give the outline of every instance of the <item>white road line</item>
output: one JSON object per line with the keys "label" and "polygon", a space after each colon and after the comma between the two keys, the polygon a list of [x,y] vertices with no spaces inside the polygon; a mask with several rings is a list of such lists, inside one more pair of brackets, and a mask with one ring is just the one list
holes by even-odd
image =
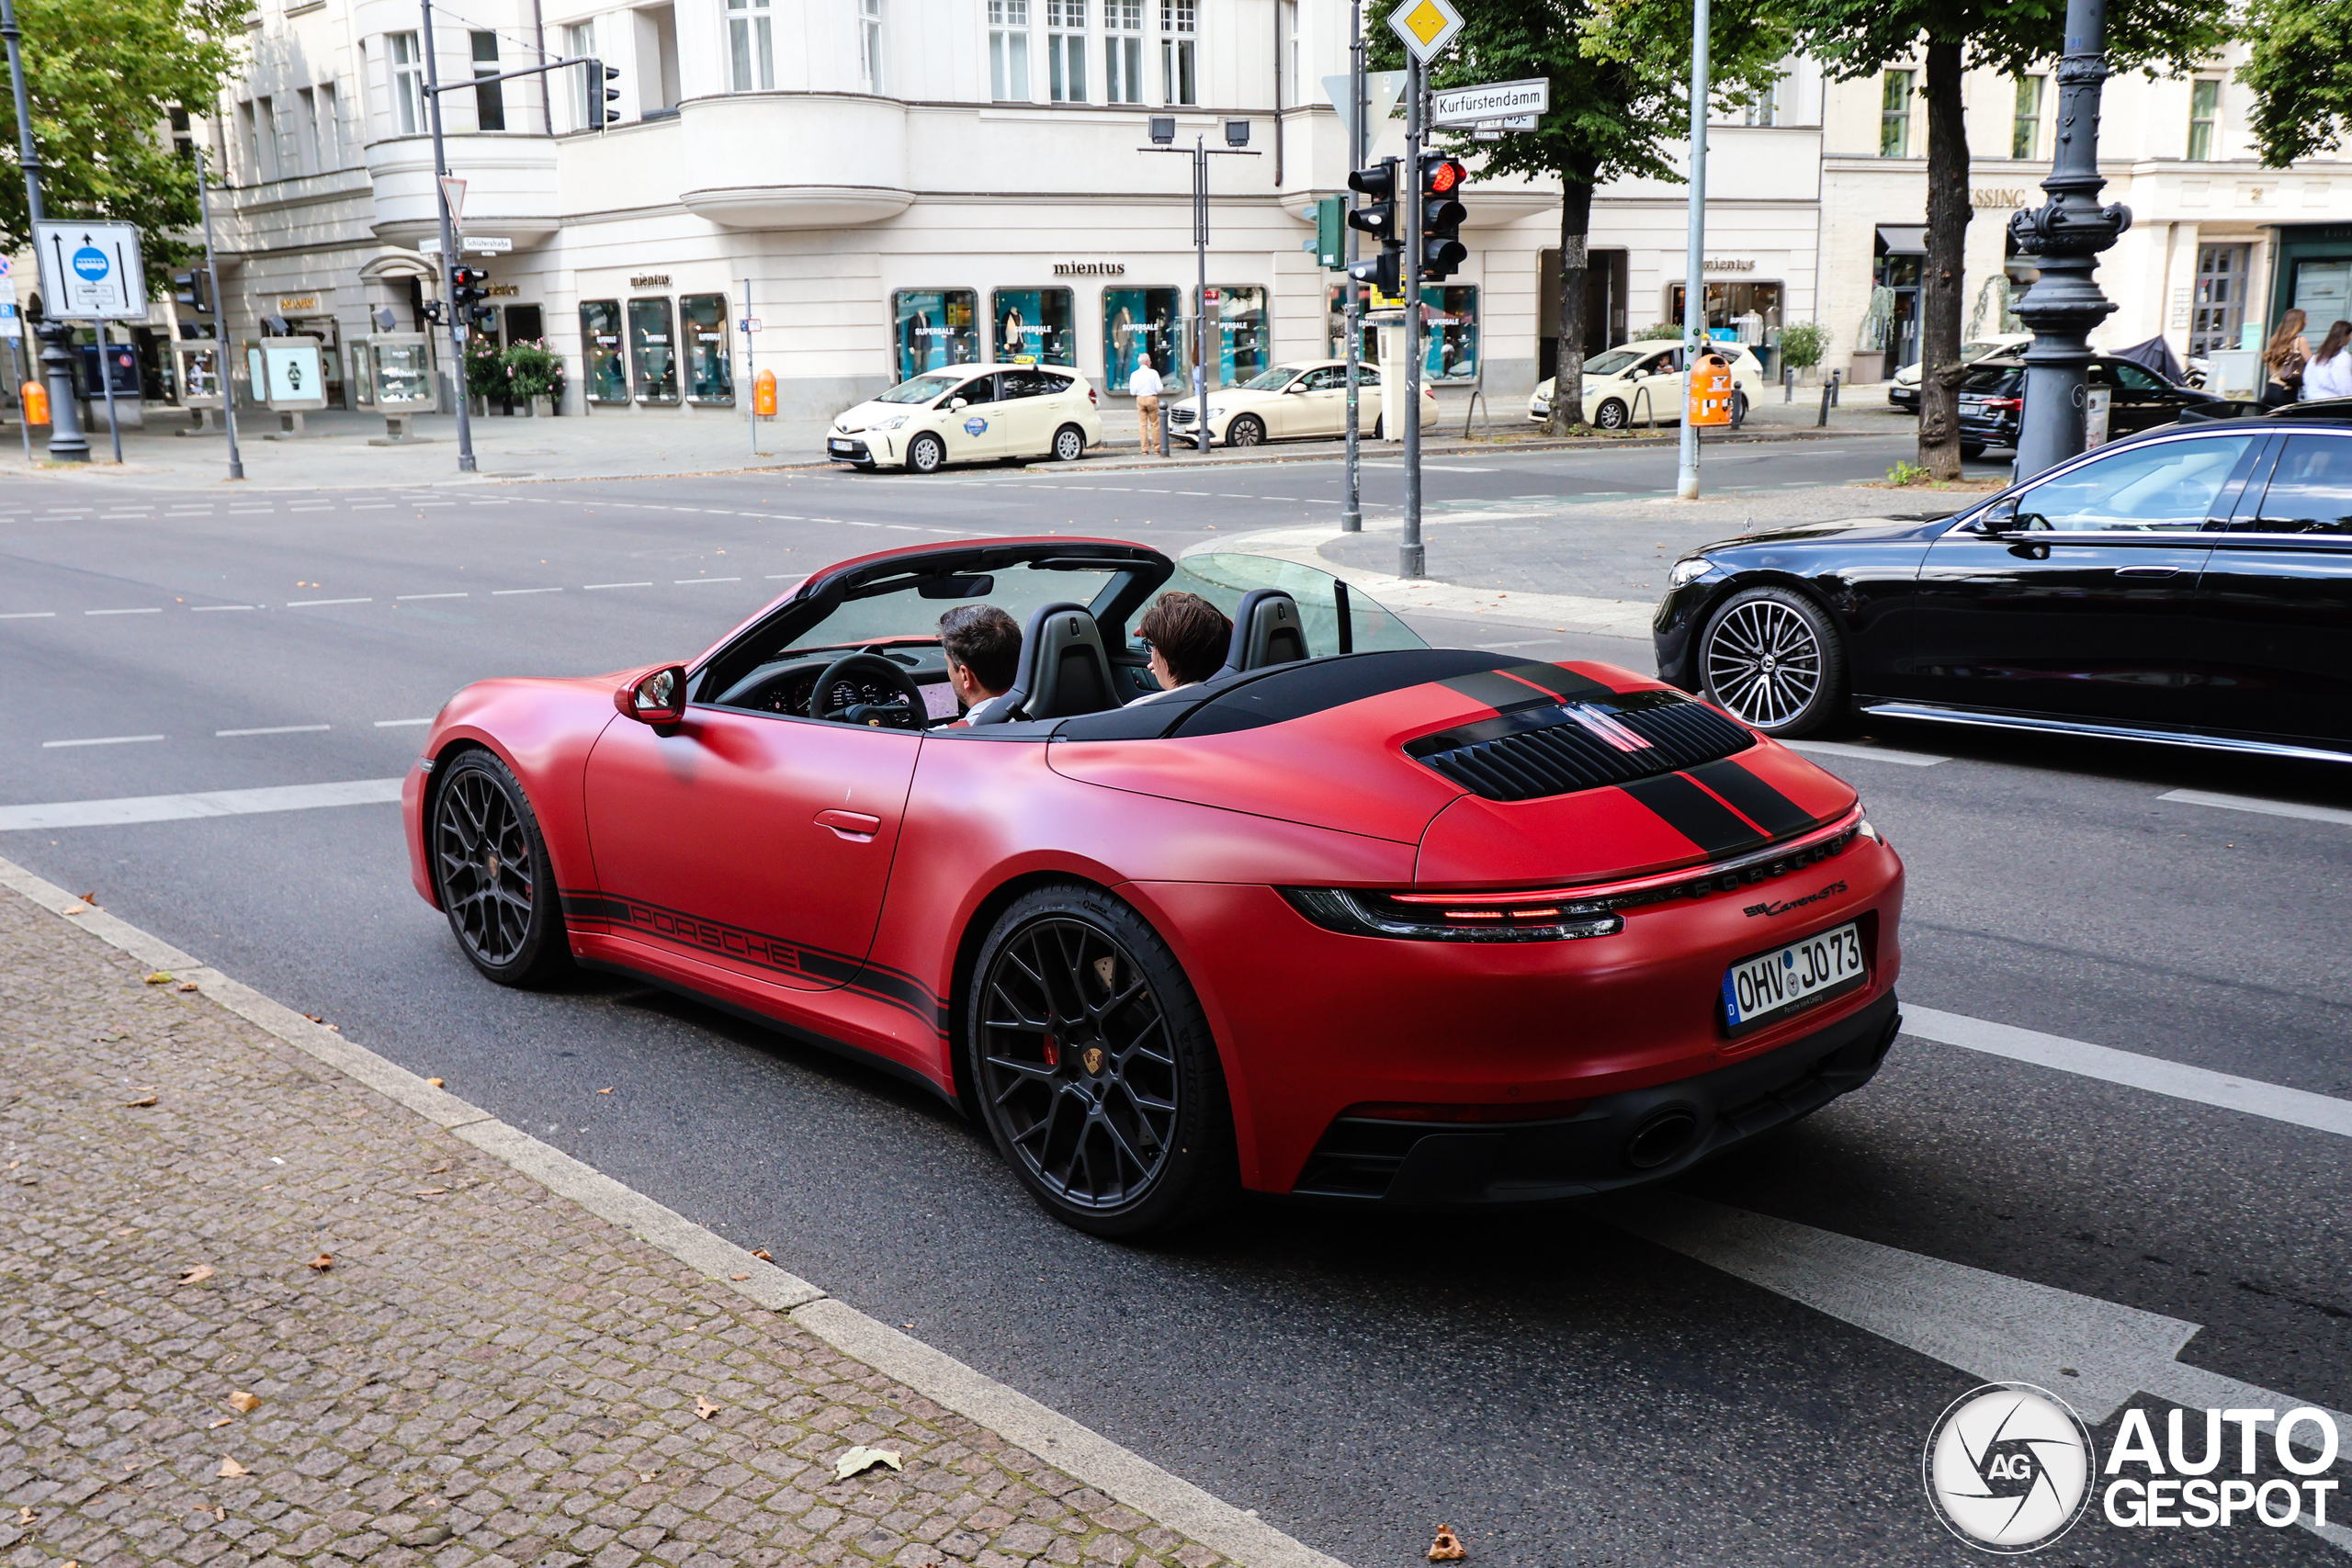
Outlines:
{"label": "white road line", "polygon": [[346,782],[174,795],[0,807],[0,831],[133,824],[365,804],[399,802],[402,780],[387,778]]}
{"label": "white road line", "polygon": [[522,589],[491,591],[491,596],[508,596],[563,592],[562,587],[541,587]]}
{"label": "white road line", "polygon": [[654,586],[650,581],[646,581],[601,583],[583,585],[586,591],[631,588]]}
{"label": "white road line", "polygon": [[1559,639],[1554,638],[1538,638],[1540,639],[1476,644],[1480,650],[1504,650],[1549,645]]}
{"label": "white road line", "polygon": [[311,606],[372,603],[372,599],[368,597],[357,597],[354,598],[336,598],[307,601],[287,602],[287,607],[308,607]]}
{"label": "white road line", "polygon": [[2176,789],[2158,796],[2161,800],[2329,823],[2352,827],[2352,810],[2188,789]]}
{"label": "white road line", "polygon": [[0,620],[26,618],[54,618],[56,612],[15,612],[11,613],[0,613]]}
{"label": "white road line", "polygon": [[378,510],[393,509],[393,503],[354,503],[348,508],[352,510]]}
{"label": "white road line", "polygon": [[1883,762],[1903,766],[1924,767],[1936,765],[1951,761],[1949,757],[1868,746],[1826,741],[1786,740],[1782,744],[1803,752]]}
{"label": "white road line", "polygon": [[2008,1025],[1907,1004],[1903,1009],[1904,1032],[1924,1039],[2351,1138],[2352,1101]]}
{"label": "white road line", "polygon": [[191,605],[192,612],[198,613],[217,611],[244,611],[256,609],[260,606],[247,604]]}
{"label": "white road line", "polygon": [[89,616],[127,615],[161,614],[161,607],[157,606],[147,607],[85,610],[84,614]]}
{"label": "white road line", "polygon": [[291,726],[219,729],[214,732],[217,738],[231,738],[277,735],[326,731],[332,728],[327,723]]}
{"label": "white road line", "polygon": [[717,583],[738,582],[743,580],[739,576],[673,580],[673,585],[693,585],[700,583]]}
{"label": "white road line", "polygon": [[433,721],[429,718],[410,718],[402,719],[374,721],[373,727],[378,728],[418,727],[430,725]]}
{"label": "white road line", "polygon": [[469,596],[465,591],[446,592],[404,594],[395,596],[397,601],[453,599]]}
{"label": "white road line", "polygon": [[139,735],[51,740],[41,743],[44,749],[53,749],[162,741],[166,738],[160,734]]}

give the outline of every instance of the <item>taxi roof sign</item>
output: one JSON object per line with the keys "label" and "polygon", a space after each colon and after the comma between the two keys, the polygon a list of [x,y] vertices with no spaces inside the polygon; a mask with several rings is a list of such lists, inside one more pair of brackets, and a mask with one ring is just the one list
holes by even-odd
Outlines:
{"label": "taxi roof sign", "polygon": [[1416,60],[1424,65],[1448,47],[1464,26],[1464,17],[1449,0],[1406,0],[1388,17],[1388,25]]}

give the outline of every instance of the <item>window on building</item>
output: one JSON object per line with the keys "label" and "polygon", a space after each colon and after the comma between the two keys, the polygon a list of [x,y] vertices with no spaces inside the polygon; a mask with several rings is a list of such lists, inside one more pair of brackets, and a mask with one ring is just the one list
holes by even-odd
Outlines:
{"label": "window on building", "polygon": [[1182,364],[1185,347],[1182,316],[1182,290],[1173,288],[1105,288],[1102,295],[1107,391],[1125,394],[1132,374],[1147,353],[1171,389],[1189,386],[1189,374]]}
{"label": "window on building", "polygon": [[338,169],[344,165],[344,135],[339,89],[335,83],[322,83],[316,90],[321,144],[323,156],[322,168]]}
{"label": "window on building", "polygon": [[2219,109],[2220,79],[2201,78],[2193,81],[2187,157],[2191,161],[2207,161],[2214,155],[2214,136]]}
{"label": "window on building", "polygon": [[292,149],[290,136],[282,135],[280,118],[274,98],[263,97],[255,100],[256,167],[260,178],[266,181],[283,178],[290,172],[287,165]]}
{"label": "window on building", "polygon": [[184,161],[193,161],[196,150],[191,116],[187,108],[175,106],[169,112],[173,143],[175,154]]}
{"label": "window on building", "polygon": [[[603,86],[600,83],[592,87],[586,67],[576,67],[561,72],[572,130],[585,130],[590,122],[590,93]],[[593,21],[565,26],[562,30],[563,57],[572,59],[588,59],[596,57],[595,30]]]}
{"label": "window on building", "polygon": [[2030,161],[2039,157],[2041,123],[2045,76],[2026,74],[2016,81],[2010,156],[2015,160]]}
{"label": "window on building", "polygon": [[417,32],[390,34],[390,83],[397,135],[419,135],[428,125],[424,103],[424,73]]}
{"label": "window on building", "polygon": [[1299,9],[1298,0],[1278,0],[1278,77],[1280,107],[1300,107],[1306,102],[1306,89],[1302,69]]}
{"label": "window on building", "polygon": [[622,315],[618,300],[582,301],[580,308],[584,366],[583,387],[585,398],[592,403],[625,404],[630,400],[623,355]]}
{"label": "window on building", "polygon": [[1144,0],[1103,0],[1103,25],[1105,29],[1104,76],[1106,101],[1114,104],[1141,104],[1141,71]]}
{"label": "window on building", "polygon": [[2245,318],[2245,298],[2250,286],[2250,247],[2244,244],[2209,244],[2199,247],[2193,312],[2188,353],[2193,358],[2238,348]]}
{"label": "window on building", "polygon": [[687,398],[693,403],[711,405],[731,405],[734,400],[726,297],[718,294],[682,296],[679,300],[680,327],[684,355]]}
{"label": "window on building", "polygon": [[1783,77],[1774,80],[1745,111],[1745,124],[1757,127],[1772,127],[1782,123],[1784,95],[1788,86],[1787,79]]}
{"label": "window on building", "polygon": [[635,392],[639,400],[650,403],[676,404],[680,396],[678,363],[673,333],[671,301],[666,298],[639,298],[628,301],[628,319],[630,355],[635,373]]}
{"label": "window on building", "polygon": [[[1473,285],[1424,285],[1421,294],[1428,310],[1428,334],[1424,346],[1423,377],[1425,383],[1476,380],[1479,368],[1479,288]],[[1345,353],[1344,287],[1335,286],[1328,289],[1325,338],[1327,355],[1337,358]],[[1380,364],[1380,329],[1363,323],[1359,356],[1365,367]],[[1373,389],[1363,417],[1367,426],[1377,409],[1377,375],[1372,375],[1362,384]],[[1339,371],[1334,385],[1344,388],[1344,371]]]}
{"label": "window on building", "polygon": [[1215,297],[1203,313],[1208,321],[1209,387],[1233,387],[1263,372],[1270,363],[1270,335],[1266,289],[1261,287],[1225,287],[1211,289]]}
{"label": "window on building", "polygon": [[1893,158],[1908,158],[1914,72],[1907,70],[1883,73],[1880,156]]}
{"label": "window on building", "polygon": [[1071,366],[1077,365],[1073,292],[1067,288],[996,289],[992,297],[995,357],[1000,363]]}
{"label": "window on building", "polygon": [[[476,87],[477,129],[483,131],[503,131],[506,126],[503,83],[492,83]],[[498,35],[493,31],[476,30],[469,33],[473,73],[475,77],[494,76],[500,73]]]}
{"label": "window on building", "polygon": [[238,105],[237,113],[240,146],[245,178],[248,183],[260,183],[263,178],[257,116],[254,100],[243,100]]}
{"label": "window on building", "polygon": [[1001,101],[1027,101],[1031,98],[1028,71],[1029,19],[1028,0],[988,0],[992,98]]}
{"label": "window on building", "polygon": [[1088,102],[1086,81],[1086,32],[1090,0],[1046,0],[1048,38],[1049,96],[1053,102]]}
{"label": "window on building", "polygon": [[866,92],[878,94],[884,91],[882,0],[860,0],[860,65],[862,85]]}
{"label": "window on building", "polygon": [[1171,106],[1196,105],[1197,0],[1159,0],[1159,24],[1163,73],[1163,102]]}
{"label": "window on building", "polygon": [[899,379],[904,381],[929,370],[978,362],[982,358],[977,319],[978,293],[967,289],[899,290],[891,296]]}
{"label": "window on building", "polygon": [[738,92],[774,89],[772,17],[769,0],[727,0],[726,19],[731,90]]}
{"label": "window on building", "polygon": [[305,142],[298,102],[280,97],[265,100],[270,118],[270,127],[275,131],[277,178],[295,178],[310,170],[304,161]]}
{"label": "window on building", "polygon": [[305,172],[317,173],[327,167],[322,132],[320,124],[316,88],[302,88],[297,93],[301,143]]}

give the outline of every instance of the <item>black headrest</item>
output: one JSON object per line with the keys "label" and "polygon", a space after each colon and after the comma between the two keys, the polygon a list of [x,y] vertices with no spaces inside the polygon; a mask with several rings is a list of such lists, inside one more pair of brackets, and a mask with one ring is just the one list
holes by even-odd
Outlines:
{"label": "black headrest", "polygon": [[1110,664],[1096,621],[1084,605],[1060,601],[1035,611],[1025,631],[1013,688],[990,722],[1007,722],[1013,718],[1044,719],[1093,713],[1119,706]]}
{"label": "black headrest", "polygon": [[1283,590],[1261,589],[1246,592],[1236,610],[1227,660],[1216,675],[1226,676],[1309,658],[1311,654],[1305,638],[1300,613],[1293,597]]}

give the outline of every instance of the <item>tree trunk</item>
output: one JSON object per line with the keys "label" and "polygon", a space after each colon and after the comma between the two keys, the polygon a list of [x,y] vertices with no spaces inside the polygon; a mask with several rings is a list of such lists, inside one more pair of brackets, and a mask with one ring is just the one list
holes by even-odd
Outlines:
{"label": "tree trunk", "polygon": [[1555,375],[1546,429],[1548,434],[1562,435],[1584,425],[1582,383],[1589,267],[1588,241],[1593,187],[1590,169],[1562,169],[1563,197],[1561,214],[1559,333],[1555,341]]}
{"label": "tree trunk", "polygon": [[1968,188],[1970,163],[1962,99],[1962,43],[1930,41],[1927,52],[1928,150],[1927,254],[1920,298],[1922,357],[1921,399],[1917,439],[1919,462],[1935,479],[1949,480],[1962,477],[1957,390],[1964,370],[1960,360],[1963,296],[1963,253],[1972,211]]}

